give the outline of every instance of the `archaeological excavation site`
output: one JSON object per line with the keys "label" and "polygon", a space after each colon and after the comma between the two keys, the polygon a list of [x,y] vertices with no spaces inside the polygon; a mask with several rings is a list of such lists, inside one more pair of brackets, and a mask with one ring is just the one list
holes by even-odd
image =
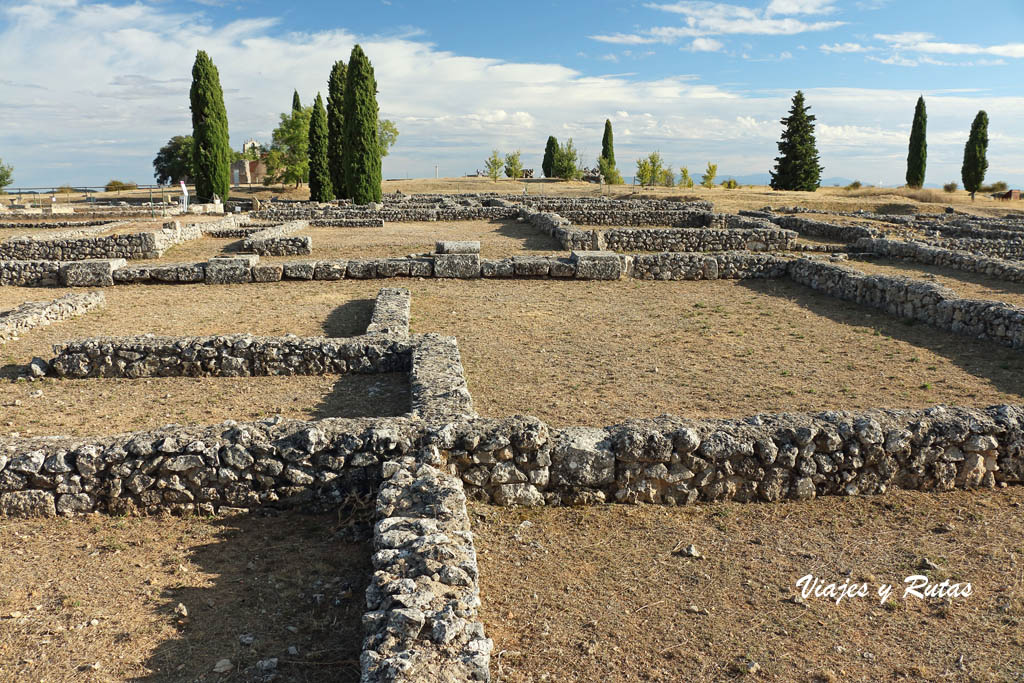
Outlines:
{"label": "archaeological excavation site", "polygon": [[[767,680],[995,680],[1024,662],[1024,213],[976,214],[935,205],[896,214],[873,206],[785,207],[752,193],[746,209],[701,199],[480,193],[415,195],[391,190],[380,203],[261,201],[153,217],[151,208],[90,205],[65,215],[0,212],[0,521],[5,527],[0,600],[0,678],[7,680],[286,681],[684,681],[763,677]],[[805,575],[898,587],[889,602],[802,597],[794,582]],[[972,596],[903,597],[903,578],[917,573],[934,583],[973,584]],[[950,634],[968,632],[980,643],[965,651]]]}

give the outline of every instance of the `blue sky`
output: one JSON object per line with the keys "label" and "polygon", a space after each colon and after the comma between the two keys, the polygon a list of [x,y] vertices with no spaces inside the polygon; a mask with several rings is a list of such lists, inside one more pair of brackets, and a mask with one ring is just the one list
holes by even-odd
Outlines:
{"label": "blue sky", "polygon": [[268,141],[280,112],[289,109],[293,87],[307,103],[324,85],[333,60],[346,59],[354,42],[362,44],[376,68],[382,114],[397,123],[401,137],[384,167],[385,177],[433,176],[435,163],[447,177],[478,169],[492,148],[522,151],[526,165],[538,168],[547,136],[573,137],[588,164],[598,155],[604,118],[613,120],[619,169],[631,176],[637,158],[657,149],[673,164],[698,172],[711,160],[723,173],[743,176],[770,170],[783,116],[794,90],[802,88],[818,119],[818,141],[826,176],[896,184],[902,182],[913,104],[923,92],[929,110],[929,184],[958,180],[963,146],[974,113],[983,108],[990,114],[990,179],[1024,185],[1024,102],[1019,75],[1024,62],[1024,2],[993,0],[981,7],[947,0],[771,0],[610,2],[522,1],[514,5],[458,0],[273,3],[260,0],[89,2],[82,0],[0,1],[0,105],[5,123],[0,133],[0,158],[15,166],[15,185],[101,184],[112,177],[152,183],[151,159],[169,136],[189,132],[188,88],[194,50],[206,49],[220,69],[234,147],[249,137]]}

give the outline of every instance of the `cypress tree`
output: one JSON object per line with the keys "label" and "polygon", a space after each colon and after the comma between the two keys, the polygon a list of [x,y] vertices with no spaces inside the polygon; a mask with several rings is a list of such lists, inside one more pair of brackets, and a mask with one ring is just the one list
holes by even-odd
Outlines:
{"label": "cypress tree", "polygon": [[557,140],[554,136],[549,136],[547,142],[542,164],[542,169],[543,173],[546,178],[552,178],[554,174],[554,160],[559,147]]}
{"label": "cypress tree", "polygon": [[920,96],[917,102],[910,137],[907,163],[906,182],[909,187],[919,188],[924,184],[927,155],[926,129],[927,117],[923,96]]}
{"label": "cypress tree", "polygon": [[778,190],[814,191],[820,186],[820,176],[822,169],[816,147],[813,122],[817,117],[808,114],[809,108],[805,103],[802,91],[798,90],[792,100],[792,105],[788,116],[781,119],[784,130],[778,145],[781,156],[775,158],[776,164],[775,169],[771,171],[771,188]]}
{"label": "cypress tree", "polygon": [[205,52],[201,50],[197,52],[192,72],[193,79],[190,91],[190,103],[193,127],[193,165],[197,198],[208,201],[215,195],[226,201],[229,197],[231,152],[227,117],[218,70]]}
{"label": "cypress tree", "polygon": [[382,193],[381,180],[381,156],[377,137],[378,107],[376,99],[377,88],[373,68],[360,45],[354,45],[347,67],[343,112],[345,185],[350,198],[356,205],[380,201]]}
{"label": "cypress tree", "polygon": [[302,107],[299,95],[296,89],[293,93],[292,111],[293,113],[301,111]]}
{"label": "cypress tree", "polygon": [[610,167],[615,167],[615,162],[612,126],[610,120],[606,119],[603,136],[601,157],[607,160]]}
{"label": "cypress tree", "polygon": [[332,68],[328,84],[328,95],[326,111],[328,132],[328,160],[333,192],[337,198],[347,198],[348,194],[345,187],[343,128],[343,97],[346,75],[346,67],[345,62],[338,60]]}
{"label": "cypress tree", "polygon": [[328,132],[327,119],[321,95],[318,93],[314,103],[309,130],[309,176],[310,196],[312,201],[323,202],[331,201],[334,197],[328,159]]}
{"label": "cypress tree", "polygon": [[987,156],[988,136],[987,132],[988,122],[988,116],[984,110],[978,112],[973,122],[968,140],[965,146],[961,175],[964,187],[970,194],[973,202],[976,193],[981,187],[988,167]]}

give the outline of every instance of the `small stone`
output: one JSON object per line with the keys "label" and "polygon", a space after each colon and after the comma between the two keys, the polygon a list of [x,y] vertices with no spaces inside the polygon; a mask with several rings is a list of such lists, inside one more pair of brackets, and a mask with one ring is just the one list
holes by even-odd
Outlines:
{"label": "small stone", "polygon": [[289,646],[287,650],[287,654],[290,656],[297,656],[299,655],[299,651],[297,647],[293,645],[294,646]]}
{"label": "small stone", "polygon": [[704,557],[696,548],[693,544],[686,545],[684,548],[680,542],[673,550],[672,553],[679,556],[688,557],[695,559],[703,559]]}
{"label": "small stone", "polygon": [[225,658],[217,661],[213,669],[213,673],[226,673],[233,670],[234,666],[230,659]]}
{"label": "small stone", "polygon": [[756,662],[747,662],[746,669],[747,674],[752,675],[759,673],[761,669],[760,665]]}
{"label": "small stone", "polygon": [[941,568],[926,557],[923,557],[917,566],[917,570],[931,571],[938,570]]}
{"label": "small stone", "polygon": [[44,394],[43,390],[38,390],[34,391],[29,395],[30,397],[31,398],[39,398],[43,396]]}
{"label": "small stone", "polygon": [[239,634],[239,643],[245,646],[250,646],[255,642],[255,638],[253,634]]}
{"label": "small stone", "polygon": [[183,618],[188,618],[188,610],[186,606],[182,603],[178,603],[174,611],[175,614]]}
{"label": "small stone", "polygon": [[278,663],[278,658],[274,657],[258,661],[256,665],[257,670],[262,671],[273,671],[277,669]]}

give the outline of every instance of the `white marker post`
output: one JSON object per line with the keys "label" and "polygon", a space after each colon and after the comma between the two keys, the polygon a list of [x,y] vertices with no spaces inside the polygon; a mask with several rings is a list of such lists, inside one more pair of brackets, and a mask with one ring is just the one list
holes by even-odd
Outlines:
{"label": "white marker post", "polygon": [[183,204],[182,213],[188,213],[188,201],[189,195],[184,180],[180,181],[180,185],[183,195]]}

